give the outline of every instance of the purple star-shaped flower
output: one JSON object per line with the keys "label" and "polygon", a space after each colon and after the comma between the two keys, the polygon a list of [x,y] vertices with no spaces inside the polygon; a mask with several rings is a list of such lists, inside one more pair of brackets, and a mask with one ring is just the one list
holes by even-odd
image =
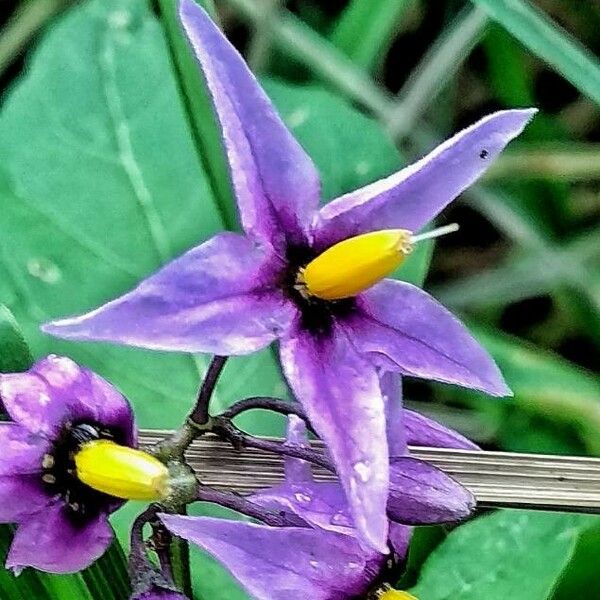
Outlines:
{"label": "purple star-shaped flower", "polygon": [[107,438],[132,447],[136,442],[133,415],[125,398],[104,379],[64,357],[50,356],[39,361],[26,373],[0,374],[0,398],[12,422],[0,424],[0,522],[19,524],[5,564],[17,573],[27,566],[54,573],[76,572],[88,566],[103,554],[114,538],[107,516],[122,505],[123,501],[96,491],[81,483],[74,475],[73,452],[86,440]]}
{"label": "purple star-shaped flower", "polygon": [[319,209],[320,181],[312,161],[284,125],[244,61],[202,9],[190,0],[181,0],[181,19],[211,94],[220,127],[244,234],[222,233],[191,250],[139,284],[133,291],[87,314],[45,325],[44,331],[68,339],[109,341],[153,349],[233,355],[249,354],[279,340],[280,357],[285,376],[318,433],[327,443],[350,503],[356,527],[375,549],[384,550],[387,536],[386,504],[389,484],[388,449],[386,445],[383,401],[376,368],[380,366],[403,374],[461,385],[501,396],[510,393],[493,361],[453,315],[421,289],[407,283],[385,279],[354,297],[335,301],[306,296],[298,291],[298,276],[309,262],[336,243],[359,234],[389,228],[419,231],[484,171],[512,138],[521,132],[535,110],[512,110],[493,113],[444,143],[420,161],[387,178],[347,194]]}
{"label": "purple star-shaped flower", "polygon": [[[198,545],[222,562],[247,591],[258,600],[346,600],[363,596],[376,585],[387,560],[386,556],[362,545],[352,521],[343,489],[338,483],[317,482],[313,478],[310,465],[302,460],[285,458],[285,482],[278,486],[252,495],[250,500],[281,515],[291,515],[290,521],[298,524],[293,527],[274,528],[256,524],[203,517],[159,516],[171,532]],[[472,496],[442,472],[422,462],[407,458],[405,445],[402,454],[404,461],[392,461],[392,480],[397,482],[404,475],[403,485],[391,490],[387,513],[391,519],[408,517],[410,522],[429,523],[465,518],[473,507]],[[397,560],[405,560],[412,528],[391,520],[389,532],[389,541]],[[286,444],[306,446],[306,429],[302,420],[292,416],[289,420]],[[418,436],[425,441],[431,433],[435,440],[440,427],[427,419],[422,419]],[[389,440],[391,446],[401,449],[403,433],[399,427],[400,435]],[[454,446],[465,447],[461,437],[457,435]]]}

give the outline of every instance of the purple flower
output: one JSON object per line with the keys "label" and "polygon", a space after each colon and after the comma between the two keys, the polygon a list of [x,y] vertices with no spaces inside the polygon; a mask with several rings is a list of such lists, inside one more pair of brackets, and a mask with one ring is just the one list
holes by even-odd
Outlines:
{"label": "purple flower", "polygon": [[[387,534],[386,506],[389,484],[388,451],[385,441],[384,407],[376,368],[470,387],[501,396],[510,393],[492,359],[453,315],[420,289],[408,283],[386,279],[367,287],[369,255],[356,254],[366,260],[364,290],[348,298],[328,291],[317,295],[307,280],[308,267],[338,243],[371,232],[392,228],[402,243],[402,235],[421,229],[480,175],[532,117],[534,109],[495,112],[453,137],[420,161],[387,178],[347,194],[319,209],[320,181],[312,161],[284,125],[244,62],[203,10],[190,0],[181,0],[181,19],[211,94],[220,127],[244,234],[222,233],[191,250],[139,284],[134,290],[88,314],[47,324],[43,330],[60,337],[83,340],[102,340],[154,349],[234,355],[252,353],[278,340],[282,367],[291,388],[304,407],[316,432],[328,445],[361,535],[375,548],[383,551]],[[394,253],[376,263],[381,275],[404,249],[394,246]],[[385,234],[359,243],[376,243],[382,253],[387,239]],[[329,271],[335,262],[336,254],[325,262]],[[323,272],[323,264],[310,271]]]}
{"label": "purple flower", "polygon": [[12,422],[0,425],[0,522],[17,523],[18,527],[5,564],[17,573],[27,566],[54,573],[76,572],[86,567],[102,555],[112,541],[113,535],[107,516],[122,504],[123,500],[95,491],[76,478],[73,455],[84,442],[99,439],[109,439],[128,446],[134,446],[136,441],[132,412],[125,398],[104,379],[64,357],[51,356],[39,361],[26,373],[0,374],[0,397]]}
{"label": "purple flower", "polygon": [[218,559],[256,600],[343,600],[357,597],[366,593],[379,574],[385,562],[385,556],[373,551],[364,551],[355,537],[335,532],[301,527],[274,528],[259,524],[206,517],[191,517],[161,514],[162,521],[171,532],[199,546]]}
{"label": "purple flower", "polygon": [[[338,483],[317,482],[313,479],[310,465],[302,460],[287,458],[285,462],[286,481],[279,486],[252,495],[250,500],[266,508],[272,508],[280,514],[291,515],[298,526],[277,528],[243,522],[222,520],[204,517],[185,517],[164,514],[159,516],[171,532],[198,545],[222,562],[247,591],[258,600],[340,600],[362,597],[380,583],[382,570],[387,561],[386,556],[361,544],[354,527],[343,489]],[[409,458],[411,482],[413,489],[417,486],[424,497],[422,506],[416,507],[411,491],[401,489],[391,490],[387,513],[392,517],[408,515],[421,523],[436,523],[440,514],[453,519],[465,517],[473,506],[472,495],[438,470],[421,463],[422,469],[417,468],[418,461]],[[389,531],[390,544],[398,560],[405,560],[412,528],[392,521]],[[303,421],[293,416],[288,421],[287,445],[306,445],[306,430]],[[406,463],[396,467],[392,464],[392,482],[395,470],[407,473]]]}
{"label": "purple flower", "polygon": [[[392,548],[400,558],[404,557],[410,536],[408,525],[418,525],[457,521],[468,517],[476,505],[471,493],[443,472],[425,462],[408,456],[400,421],[397,434],[388,435],[388,444],[399,453],[390,459],[390,487],[387,505],[387,514],[390,521],[389,535]],[[251,500],[260,505],[293,514],[308,526],[349,534],[356,537],[357,533],[343,488],[336,482],[320,482],[314,480],[310,465],[302,460],[285,458],[285,483],[252,495]],[[289,416],[286,445],[307,446],[306,430],[304,422],[296,417]],[[425,428],[422,437],[426,439]]]}

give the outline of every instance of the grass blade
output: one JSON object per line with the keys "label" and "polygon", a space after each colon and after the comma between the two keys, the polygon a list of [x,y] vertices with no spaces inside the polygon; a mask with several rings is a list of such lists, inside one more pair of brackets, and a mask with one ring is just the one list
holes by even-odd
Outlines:
{"label": "grass blade", "polygon": [[378,68],[395,36],[399,28],[406,11],[410,6],[412,0],[381,0],[374,9],[372,0],[352,0],[342,14],[330,35],[330,41],[350,58],[360,67],[367,71],[373,72]]}
{"label": "grass blade", "polygon": [[600,64],[589,50],[540,10],[525,0],[471,0],[477,5],[483,8],[489,16],[500,24],[531,51],[554,68],[584,94],[600,105]]}

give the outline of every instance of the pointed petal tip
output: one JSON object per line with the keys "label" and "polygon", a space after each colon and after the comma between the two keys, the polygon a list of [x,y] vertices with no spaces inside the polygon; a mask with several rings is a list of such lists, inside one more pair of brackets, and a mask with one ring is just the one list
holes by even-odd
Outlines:
{"label": "pointed petal tip", "polygon": [[515,396],[512,390],[505,381],[501,374],[499,373],[496,379],[480,389],[484,392],[494,397],[503,398],[509,398]]}
{"label": "pointed petal tip", "polygon": [[73,317],[71,318],[59,319],[47,322],[40,325],[40,329],[43,333],[56,337],[68,339],[77,337],[76,328],[81,317]]}

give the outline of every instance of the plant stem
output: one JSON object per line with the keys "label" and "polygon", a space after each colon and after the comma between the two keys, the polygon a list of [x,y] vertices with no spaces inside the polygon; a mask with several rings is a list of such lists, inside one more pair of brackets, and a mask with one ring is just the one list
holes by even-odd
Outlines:
{"label": "plant stem", "polygon": [[282,442],[262,438],[258,438],[245,433],[233,424],[228,418],[216,417],[213,420],[212,432],[224,439],[229,441],[236,449],[247,448],[254,448],[281,455],[300,459],[322,467],[334,473],[335,469],[331,462],[326,456],[319,452],[310,448],[293,445],[288,445]]}
{"label": "plant stem", "polygon": [[[186,540],[174,536],[169,546],[169,556],[172,567],[172,574],[174,583],[178,588],[183,590],[188,597],[192,599],[193,593],[191,578],[189,551],[189,546]],[[185,508],[180,514],[186,514]]]}
{"label": "plant stem", "polygon": [[272,397],[258,396],[246,398],[237,402],[221,414],[220,417],[228,419],[232,419],[244,412],[254,409],[263,409],[285,415],[293,414],[304,420],[308,425],[308,418],[299,403],[293,403]]}
{"label": "plant stem", "polygon": [[31,40],[50,19],[71,4],[72,0],[34,0],[20,5],[13,16],[0,32],[0,75],[4,72],[17,58],[24,51]]}
{"label": "plant stem", "polygon": [[209,366],[203,382],[201,386],[195,406],[187,419],[193,424],[202,426],[208,423],[210,417],[209,412],[209,404],[217,382],[226,361],[228,357],[220,356],[214,356]]}
{"label": "plant stem", "polygon": [[261,521],[269,526],[280,527],[297,525],[299,523],[281,514],[275,513],[271,510],[265,508],[238,494],[228,491],[222,491],[206,486],[201,486],[198,491],[197,500],[217,504]]}
{"label": "plant stem", "polygon": [[158,443],[151,451],[156,456],[165,463],[174,460],[182,461],[186,448],[200,435],[212,430],[211,418],[209,412],[209,404],[217,382],[228,357],[215,356],[211,361],[204,379],[201,385],[195,405],[182,426],[166,439]]}

